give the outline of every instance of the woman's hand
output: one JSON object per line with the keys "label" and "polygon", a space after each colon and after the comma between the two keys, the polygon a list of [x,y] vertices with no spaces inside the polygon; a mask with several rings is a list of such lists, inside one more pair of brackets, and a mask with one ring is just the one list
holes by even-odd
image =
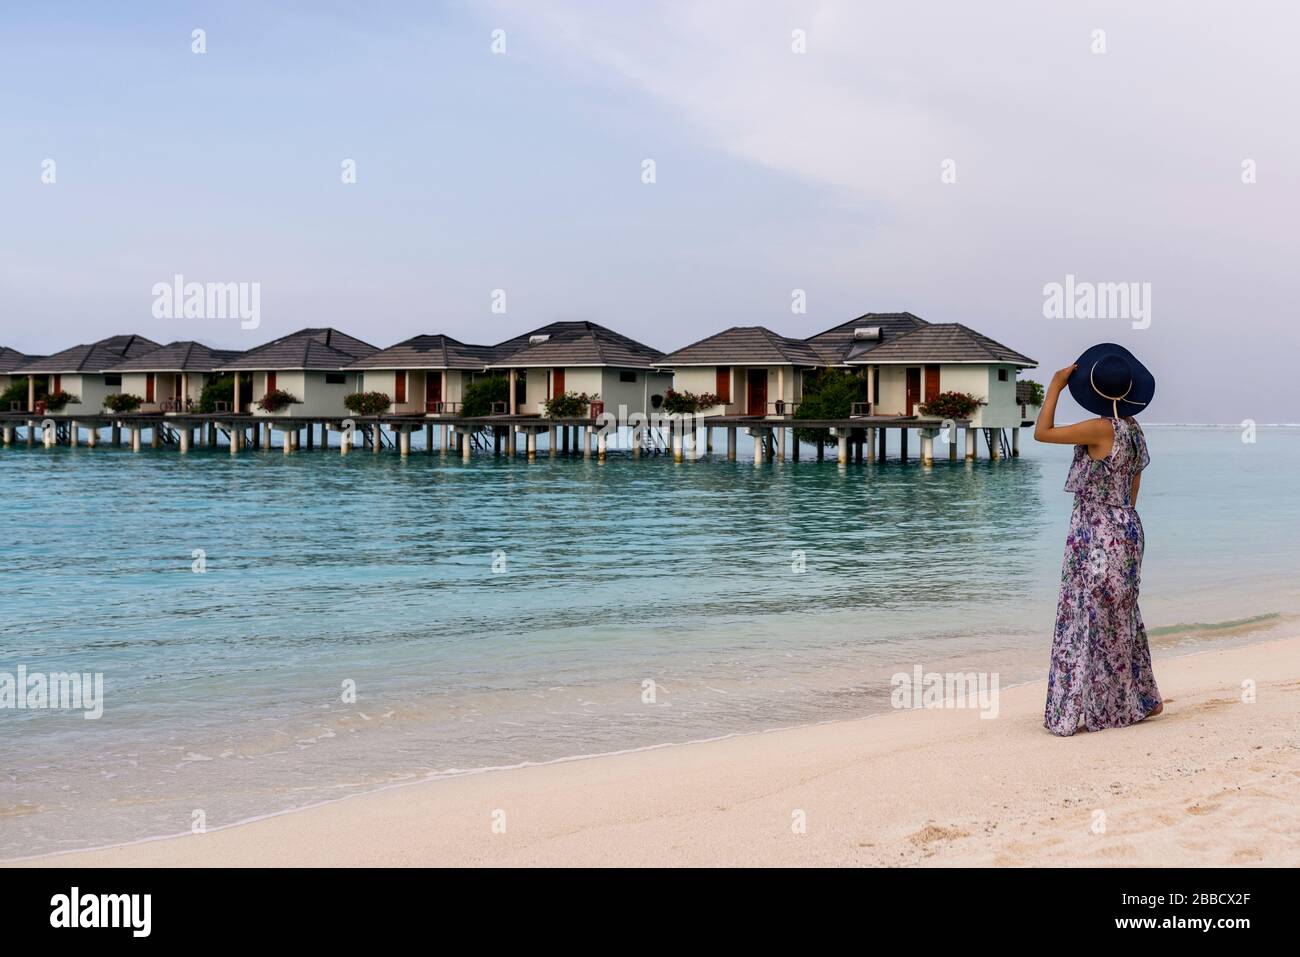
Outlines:
{"label": "woman's hand", "polygon": [[1066,386],[1069,378],[1076,369],[1078,364],[1073,364],[1059,370],[1052,377],[1049,388],[1052,391],[1059,392]]}

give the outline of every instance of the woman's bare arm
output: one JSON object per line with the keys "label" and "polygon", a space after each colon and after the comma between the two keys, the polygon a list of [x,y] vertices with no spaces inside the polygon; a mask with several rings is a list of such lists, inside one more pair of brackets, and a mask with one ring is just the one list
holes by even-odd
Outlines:
{"label": "woman's bare arm", "polygon": [[1070,425],[1056,426],[1054,420],[1058,397],[1076,366],[1072,365],[1055,373],[1047,389],[1043,404],[1036,421],[1034,437],[1039,442],[1060,444],[1087,445],[1091,448],[1098,447],[1113,436],[1113,428],[1106,419],[1096,418]]}

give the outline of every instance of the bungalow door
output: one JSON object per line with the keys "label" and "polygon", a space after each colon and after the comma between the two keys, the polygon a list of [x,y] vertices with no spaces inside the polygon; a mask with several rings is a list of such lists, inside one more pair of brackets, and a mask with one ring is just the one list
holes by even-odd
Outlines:
{"label": "bungalow door", "polygon": [[921,368],[909,367],[906,371],[906,414],[910,416],[915,414],[915,407],[921,400]]}
{"label": "bungalow door", "polygon": [[146,374],[145,390],[146,392],[145,403],[153,403],[155,400],[155,374],[151,372]]}
{"label": "bungalow door", "polygon": [[434,412],[438,410],[438,403],[443,402],[442,389],[442,373],[437,370],[429,370],[426,374],[426,412]]}
{"label": "bungalow door", "polygon": [[395,371],[394,405],[401,405],[406,403],[407,399],[407,373],[402,370]]}
{"label": "bungalow door", "polygon": [[562,368],[554,368],[551,373],[551,393],[550,398],[558,397],[563,395],[565,391],[565,370]]}
{"label": "bungalow door", "polygon": [[768,377],[766,368],[749,368],[747,372],[747,401],[746,414],[752,416],[765,416],[767,412],[767,381]]}

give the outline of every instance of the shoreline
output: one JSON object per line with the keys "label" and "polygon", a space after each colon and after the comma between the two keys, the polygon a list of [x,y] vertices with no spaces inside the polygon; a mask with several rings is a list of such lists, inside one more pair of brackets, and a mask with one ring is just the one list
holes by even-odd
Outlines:
{"label": "shoreline", "polygon": [[[1041,728],[1042,679],[1002,690],[1000,718],[982,721],[974,709],[903,711],[503,768],[474,770],[391,786],[233,824],[212,831],[4,861],[0,866],[557,865],[1159,864],[1300,864],[1300,809],[1285,796],[1300,778],[1300,764],[1291,730],[1300,711],[1300,638],[1284,638],[1180,655],[1157,655],[1157,676],[1168,704],[1165,714],[1130,727],[1058,740]],[[1259,700],[1241,703],[1240,682],[1255,678]],[[1096,811],[1106,814],[1106,833],[1094,834]],[[1079,773],[1080,768],[1102,772],[1106,787]],[[802,813],[807,832],[794,833]]]}

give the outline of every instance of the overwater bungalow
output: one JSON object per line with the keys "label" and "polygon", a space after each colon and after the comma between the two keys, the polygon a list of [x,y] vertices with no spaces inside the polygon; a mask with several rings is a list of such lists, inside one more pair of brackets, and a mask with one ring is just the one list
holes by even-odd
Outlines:
{"label": "overwater bungalow", "polygon": [[875,347],[846,357],[845,365],[870,369],[872,415],[917,416],[920,407],[943,392],[953,391],[973,394],[981,403],[970,419],[971,427],[988,429],[1019,428],[1024,419],[1017,397],[1017,376],[1019,369],[1035,367],[1036,361],[960,323],[927,323],[901,335],[881,342]]}
{"label": "overwater bungalow", "polygon": [[422,414],[440,416],[460,413],[464,387],[485,373],[496,353],[492,346],[465,344],[446,335],[437,334],[416,336],[366,356],[346,367],[345,371],[360,374],[359,391],[385,393],[393,400],[387,411],[391,414]]}
{"label": "overwater bungalow", "polygon": [[92,343],[80,344],[20,366],[10,372],[12,376],[27,375],[29,388],[27,411],[36,409],[36,377],[46,377],[46,393],[52,395],[64,392],[70,395],[69,406],[77,406],[76,411],[94,415],[99,413],[107,396],[121,392],[122,379],[119,373],[103,371],[127,359],[139,356],[158,348],[159,344],[139,335],[126,334],[109,337]]}
{"label": "overwater bungalow", "polygon": [[125,394],[140,396],[144,401],[139,411],[173,413],[191,411],[197,409],[204,386],[220,376],[218,369],[240,354],[237,350],[214,349],[196,341],[187,340],[173,342],[133,358],[126,359],[104,371],[121,376],[121,391]]}
{"label": "overwater bungalow", "polygon": [[868,411],[871,415],[908,417],[918,415],[919,408],[943,391],[968,392],[982,401],[971,421],[972,428],[1019,428],[1023,420],[1015,386],[1018,370],[1036,366],[1035,361],[960,323],[931,323],[909,312],[868,313],[807,339],[832,367],[866,369]]}
{"label": "overwater bungalow", "polygon": [[792,415],[802,400],[804,380],[808,372],[829,364],[807,341],[783,336],[762,326],[737,326],[713,335],[668,354],[661,359],[662,366],[673,370],[673,387],[675,391],[716,395],[719,402],[701,411],[708,416],[786,417]]}
{"label": "overwater bungalow", "polygon": [[559,321],[498,344],[488,370],[505,373],[511,382],[507,413],[519,415],[541,415],[548,400],[567,392],[586,393],[612,414],[645,414],[658,408],[673,381],[670,373],[663,370],[662,352],[598,324],[584,321]]}
{"label": "overwater bungalow", "polygon": [[[359,391],[360,372],[344,370],[357,361],[378,351],[377,347],[332,328],[305,328],[237,355],[215,371],[239,373],[241,383],[233,411],[267,417],[342,416],[349,414],[342,401],[348,394]],[[279,389],[293,397],[292,403],[273,409],[264,409],[257,404]],[[243,386],[246,375],[249,387]]]}

